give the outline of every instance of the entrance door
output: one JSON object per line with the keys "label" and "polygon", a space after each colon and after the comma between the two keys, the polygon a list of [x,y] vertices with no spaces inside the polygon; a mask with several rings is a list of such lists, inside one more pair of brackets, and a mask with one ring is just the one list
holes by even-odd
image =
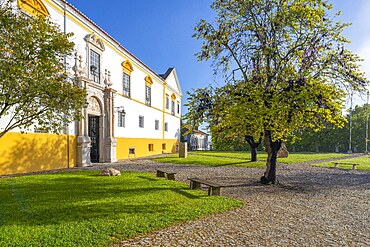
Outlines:
{"label": "entrance door", "polygon": [[99,162],[99,116],[89,116],[88,119],[88,133],[91,140],[91,144],[90,153],[91,162]]}

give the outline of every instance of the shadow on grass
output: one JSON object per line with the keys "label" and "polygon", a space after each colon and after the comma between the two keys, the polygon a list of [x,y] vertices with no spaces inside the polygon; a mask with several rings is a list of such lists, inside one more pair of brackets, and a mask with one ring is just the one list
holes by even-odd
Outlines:
{"label": "shadow on grass", "polygon": [[138,176],[138,178],[144,179],[150,181],[159,181],[159,179],[157,178],[153,178],[142,176]]}
{"label": "shadow on grass", "polygon": [[207,197],[207,195],[198,196],[192,195],[194,194],[189,193],[189,189],[171,189],[171,191],[172,191],[188,198],[189,199],[198,199]]}
{"label": "shadow on grass", "polygon": [[135,217],[136,214],[146,215],[159,214],[165,213],[171,207],[180,207],[180,205],[173,205],[171,193],[175,193],[189,199],[200,199],[206,196],[198,193],[192,193],[184,187],[169,186],[169,181],[164,181],[150,177],[140,176],[136,176],[140,179],[144,179],[152,182],[149,186],[147,182],[138,187],[132,187],[138,184],[138,180],[122,179],[119,177],[104,177],[87,174],[87,177],[62,177],[54,178],[51,176],[46,179],[41,179],[43,175],[38,175],[41,177],[27,178],[20,183],[18,180],[9,180],[5,183],[0,183],[0,209],[0,226],[9,225],[52,225],[59,224],[63,222],[74,223],[96,219],[114,219],[118,215],[130,217]]}

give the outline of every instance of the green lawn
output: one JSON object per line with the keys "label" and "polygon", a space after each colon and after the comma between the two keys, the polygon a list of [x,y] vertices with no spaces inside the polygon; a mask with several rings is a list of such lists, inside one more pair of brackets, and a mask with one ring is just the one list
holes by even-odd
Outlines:
{"label": "green lawn", "polygon": [[[233,166],[256,167],[264,167],[267,157],[267,153],[263,152],[258,153],[258,162],[250,162],[250,152],[232,152],[210,151],[198,151],[194,152],[189,152],[186,159],[178,157],[178,154],[174,154],[163,157],[151,159],[158,162],[180,164],[192,164],[196,165],[219,166]],[[278,162],[289,164],[300,162],[310,161],[317,160],[323,160],[338,157],[348,156],[348,154],[328,153],[290,153],[288,158],[278,158]]]}
{"label": "green lawn", "polygon": [[331,153],[290,153],[288,157],[286,158],[278,158],[278,162],[289,164],[293,164],[294,163],[311,161],[318,160],[332,159],[333,158],[350,156],[349,154]]}
{"label": "green lawn", "polygon": [[265,166],[265,161],[251,162],[249,161],[250,159],[248,155],[244,152],[244,159],[238,158],[229,158],[227,153],[221,153],[225,155],[223,156],[219,153],[214,153],[214,155],[210,154],[202,155],[197,152],[195,153],[189,153],[187,158],[179,158],[177,154],[173,154],[162,157],[152,159],[153,161],[165,163],[182,164],[204,165],[207,166],[234,166],[257,167],[261,167]]}
{"label": "green lawn", "polygon": [[111,243],[143,233],[168,226],[175,223],[194,219],[217,212],[229,210],[242,205],[240,201],[218,196],[208,197],[204,191],[197,190],[193,191],[188,189],[188,185],[174,181],[157,178],[151,173],[123,172],[121,177],[107,177],[97,176],[98,171],[85,171],[83,172],[70,172],[0,179],[0,246],[106,246]]}
{"label": "green lawn", "polygon": [[[368,156],[363,156],[354,158],[344,159],[337,162],[344,163],[352,163],[359,164],[356,168],[356,169],[361,170],[370,170],[370,156],[366,155]],[[324,162],[322,163],[315,164],[315,166],[326,167],[334,168],[334,164],[331,162]],[[350,165],[338,165],[339,168],[344,169],[352,169],[352,166]]]}

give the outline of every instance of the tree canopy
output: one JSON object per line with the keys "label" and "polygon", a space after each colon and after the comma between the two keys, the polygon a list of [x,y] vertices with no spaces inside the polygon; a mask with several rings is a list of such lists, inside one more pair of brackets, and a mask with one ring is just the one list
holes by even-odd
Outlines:
{"label": "tree canopy", "polygon": [[[303,128],[321,129],[327,122],[339,127],[344,126],[345,120],[341,113],[347,89],[362,90],[368,83],[359,67],[360,58],[344,47],[349,41],[342,35],[343,29],[350,25],[336,20],[341,13],[331,13],[332,5],[325,0],[215,0],[211,6],[217,14],[213,23],[202,19],[196,24],[194,37],[203,41],[201,51],[197,54],[198,60],[212,60],[216,72],[222,72],[228,80],[228,84],[215,90],[216,102],[212,110],[213,121],[209,123],[236,133],[240,132],[240,126],[244,126],[241,133],[258,138],[264,134],[265,148],[269,155],[265,174],[261,182],[276,183],[275,167],[277,151],[280,147],[282,140],[295,130]],[[186,117],[191,122],[197,114],[190,109]]]}
{"label": "tree canopy", "polygon": [[80,118],[80,110],[84,104],[85,90],[75,87],[72,83],[68,82],[64,59],[73,52],[74,43],[68,40],[73,34],[64,34],[57,25],[47,18],[39,16],[29,16],[14,9],[9,2],[0,4],[0,119],[8,124],[0,131],[0,137],[14,128],[26,129],[34,125],[46,131],[61,132],[67,123]]}

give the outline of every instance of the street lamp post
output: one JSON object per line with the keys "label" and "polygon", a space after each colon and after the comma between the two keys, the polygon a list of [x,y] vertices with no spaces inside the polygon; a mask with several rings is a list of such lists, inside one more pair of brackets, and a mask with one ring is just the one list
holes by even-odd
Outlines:
{"label": "street lamp post", "polygon": [[349,146],[348,153],[352,153],[352,114],[353,98],[353,91],[351,91],[350,100],[350,110],[349,115],[350,113],[349,118]]}
{"label": "street lamp post", "polygon": [[365,145],[365,154],[366,154],[370,153],[368,151],[368,135],[369,119],[369,91],[367,91],[367,97],[366,114],[366,128]]}

